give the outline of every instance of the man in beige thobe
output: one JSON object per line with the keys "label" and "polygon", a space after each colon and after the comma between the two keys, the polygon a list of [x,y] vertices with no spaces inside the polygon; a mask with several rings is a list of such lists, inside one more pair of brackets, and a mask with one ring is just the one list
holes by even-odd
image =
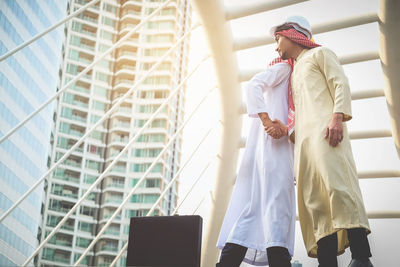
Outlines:
{"label": "man in beige thobe", "polygon": [[337,257],[349,246],[352,253],[352,260],[349,267],[368,267],[373,266],[369,259],[371,255],[367,235],[370,229],[361,193],[347,129],[346,122],[352,118],[351,109],[351,97],[348,81],[336,55],[330,50],[314,43],[311,39],[311,29],[307,20],[301,17],[289,17],[286,22],[271,29],[276,39],[278,52],[282,59],[295,59],[292,77],[292,86],[295,109],[295,161],[294,169],[298,187],[298,204],[299,216],[303,237],[309,257],[318,257],[320,267],[337,267]]}

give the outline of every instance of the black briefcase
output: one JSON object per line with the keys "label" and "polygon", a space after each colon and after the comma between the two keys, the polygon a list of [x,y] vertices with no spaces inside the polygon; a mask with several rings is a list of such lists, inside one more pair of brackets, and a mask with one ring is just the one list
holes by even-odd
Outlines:
{"label": "black briefcase", "polygon": [[199,216],[162,216],[160,217],[137,217],[131,218],[130,224],[129,239],[127,257],[127,266],[142,267],[146,266],[161,267],[200,267],[201,244],[202,230],[202,218]]}

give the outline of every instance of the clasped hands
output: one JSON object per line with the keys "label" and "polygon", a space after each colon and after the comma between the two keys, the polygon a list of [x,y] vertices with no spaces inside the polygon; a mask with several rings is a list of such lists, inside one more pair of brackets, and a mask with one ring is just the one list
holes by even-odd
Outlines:
{"label": "clasped hands", "polygon": [[258,113],[259,118],[260,118],[266,132],[269,135],[275,139],[279,139],[282,137],[287,135],[288,131],[288,130],[287,126],[283,124],[280,120],[276,119],[272,120],[269,117],[268,113],[264,112],[260,112],[262,113]]}
{"label": "clasped hands", "polygon": [[268,135],[275,139],[279,139],[288,134],[288,130],[287,126],[283,124],[280,120],[276,119],[274,120],[269,120],[264,123],[263,121],[263,123],[264,129]]}

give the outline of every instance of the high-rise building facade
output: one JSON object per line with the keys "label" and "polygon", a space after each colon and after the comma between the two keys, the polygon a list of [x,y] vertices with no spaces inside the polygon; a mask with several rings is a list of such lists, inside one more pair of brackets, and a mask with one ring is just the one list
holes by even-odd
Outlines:
{"label": "high-rise building facade", "polygon": [[[65,36],[62,27],[57,29],[24,48],[0,63],[0,135],[3,136],[56,92],[59,76],[58,71],[61,61],[61,49]],[[24,193],[40,178],[47,169],[48,159],[50,152],[50,136],[53,123],[53,113],[54,105],[49,105],[28,123],[0,144],[0,214],[4,213]],[[65,17],[67,1],[2,0],[0,4],[0,54],[3,55]],[[43,183],[0,224],[0,266],[20,266],[38,245],[38,237],[41,231],[40,227],[42,223],[41,212],[43,197]]]}
{"label": "high-rise building facade", "polygon": [[[52,163],[60,159],[73,144],[107,112],[151,67],[189,29],[191,22],[190,16],[191,10],[187,0],[175,0],[144,25],[113,52],[108,55],[64,93],[60,97],[55,118],[54,141],[52,155]],[[147,120],[183,79],[186,73],[189,47],[189,38],[173,51],[167,58],[121,105],[116,112],[106,119],[54,172],[48,182],[42,239],[50,232],[107,167]],[[40,258],[40,266],[73,265],[145,172],[183,121],[184,92],[183,88],[157,116],[151,124],[105,177],[98,188],[90,195],[43,249]],[[61,75],[61,87],[66,84],[152,12],[164,1],[156,0],[101,0],[69,22],[66,27],[66,37]],[[180,134],[150,172],[145,180],[82,263],[87,265],[108,266],[127,241],[129,229],[129,218],[135,216],[145,216],[179,168],[182,138]],[[169,191],[153,215],[169,215],[176,206],[178,182]],[[69,11],[75,10],[86,4],[86,0],[70,0]],[[124,265],[125,257],[117,264]]]}

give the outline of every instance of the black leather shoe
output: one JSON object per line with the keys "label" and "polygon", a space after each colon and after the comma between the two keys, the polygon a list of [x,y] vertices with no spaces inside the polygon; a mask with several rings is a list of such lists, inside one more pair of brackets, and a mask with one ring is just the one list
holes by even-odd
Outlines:
{"label": "black leather shoe", "polygon": [[373,267],[373,265],[369,259],[367,261],[363,261],[356,259],[352,259],[349,265],[347,266],[350,267]]}

